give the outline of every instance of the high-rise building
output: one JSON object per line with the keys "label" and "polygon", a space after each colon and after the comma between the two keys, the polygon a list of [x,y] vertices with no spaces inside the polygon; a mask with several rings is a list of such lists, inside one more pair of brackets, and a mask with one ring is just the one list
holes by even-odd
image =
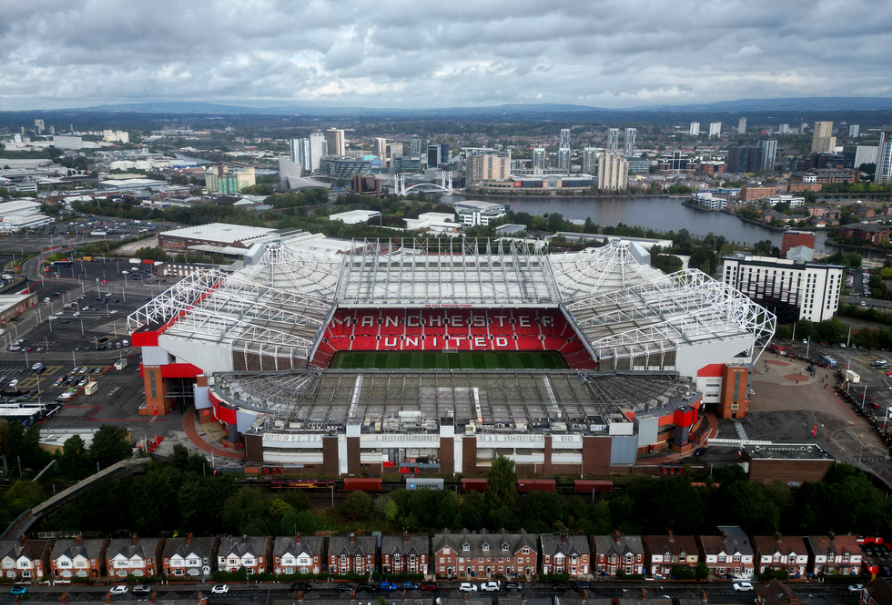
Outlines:
{"label": "high-rise building", "polygon": [[560,143],[559,148],[570,148],[570,129],[561,129],[560,134]]}
{"label": "high-rise building", "polygon": [[800,134],[804,134],[806,133],[809,126],[808,123],[802,122],[804,123],[801,123],[799,132]]}
{"label": "high-rise building", "polygon": [[400,156],[404,155],[404,148],[403,143],[397,142],[392,142],[389,146],[390,150],[389,151],[389,156],[391,159],[399,154]]}
{"label": "high-rise building", "polygon": [[877,149],[875,183],[884,184],[892,183],[892,131],[881,131],[879,143]]}
{"label": "high-rise building", "polygon": [[776,160],[777,148],[777,140],[761,140],[758,144],[762,151],[761,154],[761,162],[760,171],[770,171],[774,170]]}
{"label": "high-rise building", "polygon": [[410,140],[410,157],[421,157],[422,153],[422,140],[418,137],[412,137]]}
{"label": "high-rise building", "polygon": [[855,157],[853,163],[853,167],[857,169],[864,164],[876,164],[877,159],[878,147],[874,146],[865,146],[859,145],[856,146]]}
{"label": "high-rise building", "polygon": [[40,136],[45,128],[45,124],[43,119],[34,119],[34,131],[36,135]]}
{"label": "high-rise building", "polygon": [[440,163],[448,164],[450,160],[450,146],[446,143],[440,145]]}
{"label": "high-rise building", "polygon": [[482,181],[503,181],[510,178],[510,169],[511,159],[510,155],[503,155],[492,153],[487,154],[475,155],[468,158],[467,165],[467,177],[468,181],[478,183]]}
{"label": "high-rise building", "polygon": [[440,156],[441,150],[441,146],[437,144],[432,144],[427,146],[427,162],[428,168],[437,168],[441,162],[441,158]]}
{"label": "high-rise building", "polygon": [[726,161],[726,171],[730,173],[739,173],[754,172],[761,170],[762,160],[762,148],[754,146],[730,146],[728,149],[728,155]]}
{"label": "high-rise building", "polygon": [[420,172],[422,169],[421,157],[397,156],[393,156],[392,161],[392,170],[394,174],[397,174],[411,172]]}
{"label": "high-rise building", "polygon": [[387,161],[387,140],[384,138],[375,138],[375,153],[382,161],[385,165]]}
{"label": "high-rise building", "polygon": [[306,138],[304,139],[293,139],[290,143],[290,160],[301,167],[303,171],[307,173],[312,172],[312,156],[310,146],[310,140]]}
{"label": "high-rise building", "polygon": [[833,122],[827,121],[819,121],[815,123],[811,148],[811,153],[833,153],[835,146],[835,137],[832,136]]}
{"label": "high-rise building", "polygon": [[636,146],[636,136],[637,130],[634,128],[625,128],[624,145],[624,154],[626,157],[630,157],[634,154]]}
{"label": "high-rise building", "polygon": [[597,174],[599,158],[601,149],[592,147],[587,147],[583,149],[582,158],[582,169],[583,173],[591,175]]}
{"label": "high-rise building", "polygon": [[558,151],[558,166],[559,170],[563,171],[569,174],[570,170],[571,152],[570,147],[561,147]]}
{"label": "high-rise building", "polygon": [[310,147],[311,169],[315,171],[320,169],[322,157],[328,155],[327,144],[324,135],[320,132],[310,134],[309,141]]}
{"label": "high-rise building", "polygon": [[627,188],[628,184],[628,162],[626,158],[617,153],[608,151],[600,156],[599,160],[598,177],[598,188],[602,190],[622,190]]}
{"label": "high-rise building", "polygon": [[699,136],[700,127],[700,123],[698,122],[692,122],[690,123],[689,134],[691,136]]}
{"label": "high-rise building", "polygon": [[610,128],[607,132],[607,150],[611,152],[615,152],[618,150],[619,132],[619,128]]}
{"label": "high-rise building", "polygon": [[747,123],[747,119],[746,117],[742,117],[739,119],[737,131],[738,129],[738,135],[741,135],[745,134],[746,130]]}
{"label": "high-rise building", "polygon": [[709,135],[708,133],[709,138],[716,137],[721,137],[721,122],[711,122],[709,128]]}
{"label": "high-rise building", "polygon": [[856,138],[859,136],[860,132],[860,126],[858,125],[850,125],[849,128],[849,137],[852,138]]}
{"label": "high-rise building", "polygon": [[532,156],[532,167],[534,171],[545,170],[546,166],[546,159],[547,157],[545,148],[538,147],[533,149]]}
{"label": "high-rise building", "polygon": [[785,123],[779,125],[778,134],[784,135],[785,134],[789,134],[790,132],[790,128],[789,124]]}
{"label": "high-rise building", "polygon": [[328,153],[332,155],[344,156],[346,153],[344,131],[336,128],[330,128],[325,131],[325,137]]}

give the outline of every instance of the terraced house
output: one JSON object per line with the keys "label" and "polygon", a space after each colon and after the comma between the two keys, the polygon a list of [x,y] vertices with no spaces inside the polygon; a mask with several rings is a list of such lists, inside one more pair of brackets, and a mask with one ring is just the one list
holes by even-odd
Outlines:
{"label": "terraced house", "polygon": [[381,570],[386,573],[397,573],[428,574],[428,561],[430,548],[428,536],[419,534],[410,535],[405,532],[396,536],[391,535],[383,536],[381,548]]}
{"label": "terraced house", "polygon": [[171,538],[166,541],[162,556],[163,574],[168,577],[186,577],[190,578],[209,577],[212,571],[211,565],[215,557],[219,539],[213,538],[193,538],[191,533],[183,538]]}
{"label": "terraced house", "polygon": [[227,537],[221,538],[217,556],[217,569],[230,572],[236,572],[243,566],[249,575],[267,572],[268,554],[271,542],[271,537],[253,537],[245,536],[240,538],[236,537]]}
{"label": "terraced house", "polygon": [[356,536],[352,534],[348,536],[335,536],[330,538],[328,554],[330,572],[337,575],[355,574],[362,575],[374,570],[376,566],[377,544],[375,537],[367,536]]}
{"label": "terraced house", "polygon": [[768,569],[783,571],[789,574],[790,579],[800,577],[806,573],[809,558],[805,543],[801,537],[776,535],[778,536],[757,536],[753,538],[756,550],[756,560],[759,573],[764,573]]}
{"label": "terraced house", "polygon": [[583,536],[553,535],[539,535],[541,564],[542,574],[568,574],[574,578],[588,576],[591,572],[590,564],[591,550],[587,537]]}
{"label": "terraced house", "polygon": [[20,540],[7,540],[0,542],[0,566],[4,578],[27,581],[39,579],[47,574],[46,562],[49,552],[49,540],[35,540],[27,539],[23,536]]}
{"label": "terraced house", "polygon": [[465,530],[457,533],[448,532],[435,534],[433,544],[433,552],[436,563],[436,575],[440,577],[477,578],[501,575],[513,578],[525,577],[530,578],[536,574],[538,557],[535,537],[523,531],[515,534],[501,533],[476,533]]}
{"label": "terraced house", "polygon": [[646,558],[646,570],[656,578],[671,578],[674,568],[681,567],[695,568],[699,562],[699,550],[696,540],[693,536],[677,536],[671,531],[666,535],[659,535],[643,536],[642,541],[644,546]]}
{"label": "terraced house", "polygon": [[591,536],[591,542],[594,553],[594,564],[597,575],[615,577],[620,570],[627,575],[643,574],[644,566],[644,547],[640,536],[623,536],[617,530],[613,536]]}
{"label": "terraced house", "polygon": [[277,574],[320,574],[325,558],[323,550],[324,538],[315,536],[305,537],[298,533],[294,536],[275,538],[273,545],[273,571]]}
{"label": "terraced house", "polygon": [[106,550],[106,567],[108,577],[125,578],[129,575],[139,578],[144,577],[154,577],[159,571],[158,561],[160,557],[163,540],[156,538],[141,538],[136,533],[129,539],[119,539],[111,540]]}
{"label": "terraced house", "polygon": [[55,542],[52,548],[49,559],[49,566],[54,582],[63,583],[71,582],[73,578],[98,578],[102,575],[104,552],[109,544],[109,540],[95,539],[84,540],[79,536],[73,539],[60,539]]}
{"label": "terraced house", "polygon": [[752,577],[754,570],[754,552],[749,538],[741,528],[734,526],[718,526],[721,535],[715,536],[698,536],[698,541],[704,561],[709,568],[711,573],[720,577],[725,576]]}
{"label": "terraced house", "polygon": [[811,571],[817,575],[856,575],[860,573],[862,558],[862,552],[855,536],[848,535],[844,536],[837,536],[832,533],[827,536],[806,536],[804,540],[811,556]]}

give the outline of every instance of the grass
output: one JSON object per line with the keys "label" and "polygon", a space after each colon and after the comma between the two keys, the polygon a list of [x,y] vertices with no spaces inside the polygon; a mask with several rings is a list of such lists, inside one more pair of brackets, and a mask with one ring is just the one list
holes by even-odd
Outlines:
{"label": "grass", "polygon": [[562,369],[566,367],[560,354],[555,352],[540,351],[520,352],[449,352],[421,351],[415,352],[346,351],[336,354],[330,366],[334,369],[384,369],[389,370],[410,369],[414,370],[437,369],[462,370],[474,369],[485,370]]}

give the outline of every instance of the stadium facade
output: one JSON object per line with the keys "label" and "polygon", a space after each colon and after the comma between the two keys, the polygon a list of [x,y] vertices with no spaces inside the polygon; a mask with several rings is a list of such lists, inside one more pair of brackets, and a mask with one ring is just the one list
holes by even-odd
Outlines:
{"label": "stadium facade", "polygon": [[[374,240],[355,242],[343,253],[325,253],[288,238],[255,244],[238,268],[193,273],[128,317],[133,345],[142,347],[142,371],[146,388],[145,415],[167,414],[177,405],[195,406],[201,422],[218,422],[227,430],[226,446],[244,449],[248,462],[328,474],[375,474],[393,468],[449,473],[482,473],[500,453],[514,459],[520,472],[602,474],[634,463],[640,454],[669,448],[683,453],[698,445],[707,425],[707,410],[722,418],[745,415],[751,367],[774,333],[775,316],[734,289],[693,269],[667,275],[650,266],[648,252],[636,243],[616,241],[576,253],[550,254],[510,240]],[[559,355],[565,369],[536,369],[539,355]],[[359,362],[350,369],[333,369],[335,358],[348,351]],[[498,355],[511,356],[521,367],[501,365]],[[390,351],[412,362],[390,364]]]}

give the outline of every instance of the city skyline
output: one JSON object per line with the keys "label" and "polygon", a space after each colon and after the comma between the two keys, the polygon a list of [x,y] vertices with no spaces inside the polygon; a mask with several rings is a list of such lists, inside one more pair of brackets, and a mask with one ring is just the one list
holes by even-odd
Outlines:
{"label": "city skyline", "polygon": [[[5,7],[5,24],[0,29],[1,110],[73,108],[150,101],[198,101],[259,107],[294,104],[406,108],[471,107],[547,103],[616,108],[719,102],[739,99],[840,96],[889,98],[890,67],[874,49],[892,44],[889,13],[873,10],[867,0],[840,5],[822,1],[808,7],[813,19],[802,19],[800,5],[730,2],[711,12],[692,2],[640,6],[634,3],[600,5],[558,1],[545,8],[534,2],[499,2],[411,8],[397,2],[315,3],[299,9],[273,1],[236,4],[207,1],[184,6],[167,2],[134,5],[124,14],[106,1],[78,6],[52,1]],[[844,43],[858,36],[857,46]]]}

